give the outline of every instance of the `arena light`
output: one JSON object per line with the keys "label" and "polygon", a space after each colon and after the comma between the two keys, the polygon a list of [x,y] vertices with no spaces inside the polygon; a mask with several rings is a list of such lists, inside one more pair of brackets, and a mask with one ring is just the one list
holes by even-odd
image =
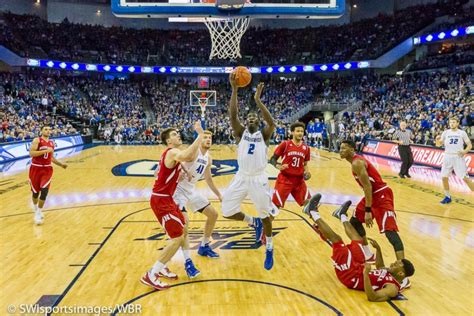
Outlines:
{"label": "arena light", "polygon": [[273,68],[271,67],[267,67],[266,70],[267,73],[272,73],[273,72]]}
{"label": "arena light", "polygon": [[321,67],[320,65],[320,70],[325,71],[329,68],[328,67],[327,65],[322,65]]}
{"label": "arena light", "polygon": [[107,70],[107,72],[111,70],[111,67],[109,65],[105,65],[103,68],[106,72]]}
{"label": "arena light", "polygon": [[151,67],[142,67],[141,70],[143,73],[151,73],[153,72],[153,68]]}
{"label": "arena light", "polygon": [[36,67],[40,66],[40,61],[36,59],[27,59],[27,65],[30,66]]}
{"label": "arena light", "polygon": [[177,68],[175,67],[173,67],[169,70],[173,73],[176,73],[177,72]]}
{"label": "arena light", "polygon": [[459,31],[460,30],[456,29],[454,30],[450,33],[451,35],[451,36],[455,37],[459,35]]}
{"label": "arena light", "polygon": [[339,69],[339,65],[338,64],[334,64],[332,67],[333,70],[338,70]]}
{"label": "arena light", "polygon": [[116,66],[116,70],[119,72],[122,72],[123,71],[123,67],[121,66]]}
{"label": "arena light", "polygon": [[87,71],[97,71],[97,65],[93,64],[87,64],[85,67]]}
{"label": "arena light", "polygon": [[446,33],[442,32],[440,33],[439,33],[437,37],[440,39],[444,39],[446,35]]}
{"label": "arena light", "polygon": [[52,68],[54,66],[54,62],[53,61],[49,61],[45,64],[49,67]]}
{"label": "arena light", "polygon": [[296,72],[297,71],[297,67],[296,66],[292,66],[290,69],[291,72]]}
{"label": "arena light", "polygon": [[346,69],[350,69],[352,66],[353,65],[349,62],[345,64],[344,67]]}
{"label": "arena light", "polygon": [[77,70],[79,69],[79,65],[76,63],[74,63],[71,67],[72,69]]}
{"label": "arena light", "polygon": [[159,70],[160,73],[165,73],[166,72],[166,68],[164,67],[160,67]]}
{"label": "arena light", "polygon": [[131,66],[129,68],[128,66],[128,71],[132,73],[135,72],[135,67]]}
{"label": "arena light", "polygon": [[282,66],[278,68],[278,70],[280,73],[284,73],[285,71],[285,67]]}
{"label": "arena light", "polygon": [[65,69],[67,66],[68,65],[64,62],[61,62],[59,65],[60,68]]}

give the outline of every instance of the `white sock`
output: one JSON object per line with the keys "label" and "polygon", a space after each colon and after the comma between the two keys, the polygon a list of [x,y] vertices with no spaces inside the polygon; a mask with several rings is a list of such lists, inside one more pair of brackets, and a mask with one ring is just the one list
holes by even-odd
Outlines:
{"label": "white sock", "polygon": [[310,211],[311,217],[312,217],[314,221],[316,221],[320,219],[320,215],[319,212],[314,211]]}
{"label": "white sock", "polygon": [[209,238],[205,236],[204,235],[202,242],[201,241],[201,246],[203,246],[203,247],[207,245],[209,242]]}
{"label": "white sock", "polygon": [[250,225],[253,225],[254,224],[254,220],[253,217],[249,216],[250,215],[245,214],[244,221]]}
{"label": "white sock", "polygon": [[38,205],[36,204],[32,205],[34,206],[34,211],[37,212],[38,212]]}
{"label": "white sock", "polygon": [[450,192],[447,190],[444,191],[446,197],[450,197],[448,198],[452,197],[450,196]]}
{"label": "white sock", "polygon": [[349,221],[346,215],[344,214],[342,214],[340,218],[340,219],[342,223],[347,222]]}
{"label": "white sock", "polygon": [[182,248],[181,247],[182,251],[185,261],[189,259],[190,259],[189,249],[186,249],[186,250]]}
{"label": "white sock", "polygon": [[371,257],[373,254],[368,245],[362,245],[364,254],[365,254],[366,259]]}
{"label": "white sock", "polygon": [[158,274],[165,266],[165,264],[164,264],[159,261],[157,261],[152,268],[150,272],[153,275]]}
{"label": "white sock", "polygon": [[271,237],[266,237],[266,248],[269,249],[273,249],[273,238]]}

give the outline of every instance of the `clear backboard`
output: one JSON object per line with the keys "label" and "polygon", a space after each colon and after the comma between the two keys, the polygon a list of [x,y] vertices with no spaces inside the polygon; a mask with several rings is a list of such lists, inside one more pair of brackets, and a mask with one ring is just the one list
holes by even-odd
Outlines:
{"label": "clear backboard", "polygon": [[120,17],[143,18],[186,17],[196,17],[219,18],[232,16],[237,17],[260,18],[279,18],[286,19],[291,18],[320,19],[337,18],[343,15],[345,8],[345,0],[246,0],[244,5],[233,8],[231,12],[219,5],[220,0],[111,0],[112,11],[115,15]]}

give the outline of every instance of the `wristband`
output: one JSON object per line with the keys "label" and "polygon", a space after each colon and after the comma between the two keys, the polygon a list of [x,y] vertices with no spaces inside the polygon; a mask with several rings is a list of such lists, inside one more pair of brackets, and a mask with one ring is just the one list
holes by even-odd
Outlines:
{"label": "wristband", "polygon": [[371,207],[365,207],[365,212],[367,213],[371,213]]}

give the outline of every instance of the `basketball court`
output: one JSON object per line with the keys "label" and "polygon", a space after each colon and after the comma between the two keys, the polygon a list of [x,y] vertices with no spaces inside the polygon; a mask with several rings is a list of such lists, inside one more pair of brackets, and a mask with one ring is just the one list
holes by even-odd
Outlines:
{"label": "basketball court", "polygon": [[[363,292],[348,290],[337,279],[330,259],[331,249],[311,228],[309,220],[295,203],[290,200],[275,221],[275,267],[270,271],[263,269],[264,247],[255,248],[254,231],[241,222],[218,219],[211,246],[221,255],[220,259],[199,258],[196,251],[204,226],[205,216],[191,214],[190,232],[192,257],[202,274],[197,279],[189,280],[185,274],[181,255],[175,256],[168,267],[180,276],[171,289],[159,293],[139,283],[140,278],[155,260],[165,241],[164,232],[152,213],[148,202],[157,160],[165,147],[159,146],[96,146],[64,159],[70,166],[65,170],[56,168],[45,211],[45,224],[34,226],[26,168],[14,174],[5,171],[1,180],[0,249],[3,260],[0,284],[2,291],[0,305],[1,311],[35,303],[44,306],[98,306],[114,308],[108,314],[118,312],[117,306],[126,306],[145,315],[201,315],[205,314],[234,315],[284,314],[343,315],[466,315],[472,313],[474,245],[473,212],[474,198],[465,185],[452,178],[454,202],[447,206],[438,204],[442,197],[438,170],[414,166],[411,180],[397,178],[398,162],[370,157],[394,192],[397,217],[407,256],[415,265],[416,272],[412,279],[412,288],[405,291],[400,299],[385,303],[370,303]],[[356,203],[363,193],[352,177],[349,164],[334,154],[314,149],[310,168],[313,176],[308,183],[311,191],[323,193],[322,217],[343,237],[342,225],[329,214],[347,198]],[[214,180],[222,192],[236,172],[236,147],[222,145],[212,147]],[[395,256],[385,237],[374,228],[368,230],[368,235],[381,243],[386,263],[394,261]],[[202,181],[197,184],[220,213],[220,204]],[[269,165],[266,171],[273,180],[278,171]],[[245,211],[256,214],[249,201],[242,206]]]}

